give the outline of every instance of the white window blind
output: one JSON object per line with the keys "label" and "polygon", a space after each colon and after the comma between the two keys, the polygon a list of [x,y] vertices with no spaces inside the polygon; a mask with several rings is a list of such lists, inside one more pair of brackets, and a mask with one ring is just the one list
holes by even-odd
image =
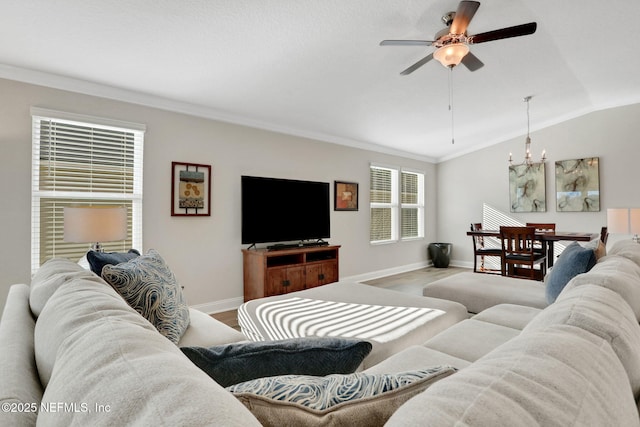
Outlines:
{"label": "white window blind", "polygon": [[398,236],[402,239],[412,239],[424,237],[424,173],[412,171],[400,171],[395,168],[370,165],[370,243],[386,243],[398,240]]}
{"label": "white window blind", "polygon": [[131,248],[142,249],[142,165],[144,126],[135,124],[34,108],[32,114],[32,272],[51,257],[62,257],[77,260],[87,252],[90,244],[63,242],[63,207],[78,205],[107,205],[126,206],[128,215],[128,238],[120,242],[103,242],[104,251],[126,251]]}
{"label": "white window blind", "polygon": [[397,240],[397,227],[398,221],[397,217],[398,199],[398,172],[396,169],[374,166],[370,166],[370,173],[370,242],[375,243],[389,242]]}
{"label": "white window blind", "polygon": [[401,174],[401,239],[407,239],[424,237],[424,174],[416,172],[402,171]]}

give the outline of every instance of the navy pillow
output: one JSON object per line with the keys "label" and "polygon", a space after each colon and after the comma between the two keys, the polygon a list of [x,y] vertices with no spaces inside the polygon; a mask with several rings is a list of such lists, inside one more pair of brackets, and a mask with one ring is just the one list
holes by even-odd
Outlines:
{"label": "navy pillow", "polygon": [[555,263],[549,274],[546,285],[546,299],[549,304],[553,303],[569,281],[577,275],[588,272],[596,263],[596,257],[594,249],[581,247],[577,242],[572,242],[561,254]]}
{"label": "navy pillow", "polygon": [[126,253],[113,252],[109,253],[105,252],[89,251],[86,256],[92,272],[101,277],[103,267],[106,265],[115,265],[124,262],[126,262],[139,256],[141,254],[135,249],[131,249]]}
{"label": "navy pillow", "polygon": [[331,374],[346,374],[353,373],[372,349],[371,343],[354,339],[327,337],[306,337],[274,341],[234,343],[207,348],[197,347],[181,347],[182,351],[193,363],[224,387],[259,378],[280,375],[304,375],[323,376]]}

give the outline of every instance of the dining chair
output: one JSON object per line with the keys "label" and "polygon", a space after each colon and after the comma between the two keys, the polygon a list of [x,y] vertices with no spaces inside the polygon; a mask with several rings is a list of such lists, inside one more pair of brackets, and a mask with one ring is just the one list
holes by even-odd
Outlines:
{"label": "dining chair", "polygon": [[605,246],[607,244],[608,236],[609,238],[608,227],[606,226],[604,226],[601,228],[600,239]]}
{"label": "dining chair", "polygon": [[[502,267],[501,274],[505,276],[525,278],[536,280],[542,280],[546,272],[546,255],[543,253],[537,253],[534,249],[534,243],[536,230],[534,226],[526,227],[520,227],[500,226],[500,234],[502,246]],[[536,270],[535,266],[540,266]]]}
{"label": "dining chair", "polygon": [[[485,257],[489,256],[496,257],[501,260],[502,252],[502,248],[489,248],[485,247],[484,236],[472,236],[474,255],[474,266],[473,271],[475,272],[495,274],[501,274],[501,269],[495,269],[487,268],[485,264]],[[471,223],[471,231],[482,231],[482,223]],[[480,269],[477,265],[478,258],[480,258]]]}
{"label": "dining chair", "polygon": [[[537,232],[555,232],[556,228],[556,223],[533,223],[527,222],[526,225],[528,227],[534,227]],[[546,254],[546,247],[545,242],[539,240],[535,240],[534,245],[534,252]]]}

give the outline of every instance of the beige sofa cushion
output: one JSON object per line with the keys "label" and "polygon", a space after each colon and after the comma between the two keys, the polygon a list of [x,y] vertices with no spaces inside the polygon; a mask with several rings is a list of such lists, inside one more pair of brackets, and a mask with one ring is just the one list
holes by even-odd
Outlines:
{"label": "beige sofa cushion", "polygon": [[562,291],[558,298],[561,299],[564,294],[579,286],[592,284],[610,289],[618,293],[631,307],[638,321],[640,321],[640,267],[627,258],[615,255],[607,255],[587,273],[579,275],[573,278]]}
{"label": "beige sofa cushion", "polygon": [[59,258],[53,258],[44,263],[36,272],[32,278],[30,289],[29,303],[32,312],[37,319],[48,300],[59,287],[68,281],[76,278],[99,279],[92,272],[67,259]]}
{"label": "beige sofa cushion", "polygon": [[[7,411],[4,407],[0,414],[0,426],[26,426],[35,425],[38,407],[42,397],[43,390],[38,377],[35,365],[33,335],[35,323],[29,308],[29,286],[22,284],[11,286],[7,297],[6,304],[0,322],[0,343],[2,347],[0,351],[0,403],[4,404],[15,405],[15,411]],[[18,410],[24,409],[24,404],[33,404],[37,407],[29,407],[32,411]]]}
{"label": "beige sofa cushion", "polygon": [[426,285],[423,290],[423,296],[459,302],[465,306],[470,313],[479,313],[486,309],[496,305],[505,303],[529,306],[539,308],[544,308],[548,305],[545,296],[545,287],[543,283],[530,280],[499,276],[491,274],[481,274],[470,272],[463,272],[433,282]]}
{"label": "beige sofa cushion", "polygon": [[615,255],[623,257],[633,261],[636,265],[640,265],[640,245],[631,239],[624,239],[626,240],[616,241],[608,251],[608,255]]}
{"label": "beige sofa cushion", "polygon": [[437,426],[469,425],[476,426],[543,426],[547,427],[584,426],[640,426],[640,421],[625,371],[607,341],[576,327],[562,325],[549,327],[543,331],[518,336],[467,368],[437,383],[399,408],[389,420],[388,426],[415,426],[418,419],[420,425]]}
{"label": "beige sofa cushion", "polygon": [[635,397],[640,397],[640,327],[631,309],[617,293],[603,287],[592,285],[583,285],[563,294],[562,298],[543,311],[524,328],[523,334],[539,331],[551,325],[565,324],[578,327],[596,335],[605,340],[610,344],[625,368]]}
{"label": "beige sofa cushion", "polygon": [[534,318],[543,310],[537,308],[512,304],[500,304],[495,306],[491,307],[472,317],[473,320],[486,322],[511,328],[521,330]]}
{"label": "beige sofa cushion", "polygon": [[36,325],[36,359],[42,376],[48,383],[42,400],[44,405],[56,405],[59,401],[78,405],[70,411],[41,412],[37,421],[43,425],[90,425],[94,426],[133,425],[228,425],[237,426],[260,425],[243,405],[189,361],[173,343],[158,333],[151,324],[131,308],[107,284],[78,279],[62,285],[45,306]]}
{"label": "beige sofa cushion", "polygon": [[246,337],[240,332],[213,318],[209,315],[193,308],[189,308],[190,323],[178,344],[179,347],[209,347],[236,342],[245,341]]}
{"label": "beige sofa cushion", "polygon": [[395,373],[404,372],[410,370],[418,370],[433,366],[442,365],[449,365],[459,370],[470,365],[471,362],[422,346],[417,345],[409,347],[373,366],[363,371],[366,373],[376,374]]}
{"label": "beige sofa cushion", "polygon": [[477,320],[469,319],[461,322],[440,333],[425,343],[424,346],[470,362],[474,362],[480,358],[504,343],[517,336],[521,332],[519,330]]}

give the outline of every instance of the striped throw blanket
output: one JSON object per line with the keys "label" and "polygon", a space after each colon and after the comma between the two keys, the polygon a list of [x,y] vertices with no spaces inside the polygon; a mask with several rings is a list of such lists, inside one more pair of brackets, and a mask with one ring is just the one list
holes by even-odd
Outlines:
{"label": "striped throw blanket", "polygon": [[446,313],[442,310],[426,308],[373,305],[328,301],[292,297],[292,298],[267,302],[249,301],[238,308],[238,321],[243,333],[253,341],[275,340],[309,336],[345,337],[372,340],[379,342],[387,342],[395,339],[439,316]]}

